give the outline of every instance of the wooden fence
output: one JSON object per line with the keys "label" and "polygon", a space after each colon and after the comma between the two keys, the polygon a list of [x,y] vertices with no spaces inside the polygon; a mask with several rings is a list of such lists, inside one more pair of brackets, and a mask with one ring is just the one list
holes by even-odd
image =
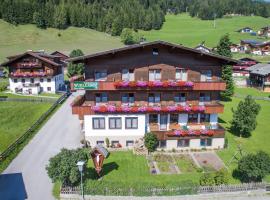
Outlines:
{"label": "wooden fence", "polygon": [[[252,99],[259,100],[261,100],[270,101],[270,98],[268,97],[262,97],[256,96],[252,96]],[[234,94],[234,97],[241,98],[245,98],[247,95]]]}
{"label": "wooden fence", "polygon": [[43,123],[46,119],[54,110],[57,106],[57,105],[62,103],[68,96],[70,94],[66,93],[59,98],[55,101],[54,100],[54,104],[43,114],[42,113],[41,117],[22,135],[15,141],[10,145],[8,146],[6,150],[3,151],[0,155],[0,161],[4,160],[6,158],[16,149],[18,145],[22,143],[35,131],[37,127]]}
{"label": "wooden fence", "polygon": [[[151,188],[143,187],[138,189],[130,188],[108,188],[106,187],[101,189],[96,187],[94,188],[88,188],[84,190],[84,195],[91,195],[114,196],[174,196],[178,195],[197,194],[204,194],[225,192],[239,192],[257,190],[261,190],[270,191],[270,184],[260,182],[258,183],[247,183],[231,185],[209,186],[201,186],[187,187],[165,188]],[[61,188],[61,195],[77,195],[81,194],[80,187],[69,187],[65,186]]]}
{"label": "wooden fence", "polygon": [[49,103],[54,102],[58,101],[57,100],[57,98],[39,98],[41,97],[35,98],[8,98],[10,97],[4,98],[0,97],[0,102],[3,101],[18,102],[51,102]]}

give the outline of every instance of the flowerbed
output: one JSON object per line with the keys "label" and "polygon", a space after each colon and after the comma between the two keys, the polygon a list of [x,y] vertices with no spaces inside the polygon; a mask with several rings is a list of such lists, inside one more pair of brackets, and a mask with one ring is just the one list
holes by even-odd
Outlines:
{"label": "flowerbed", "polygon": [[155,88],[159,87],[160,88],[177,87],[187,87],[189,88],[194,86],[193,82],[187,81],[119,81],[114,83],[115,87],[120,88],[136,88],[147,88],[147,87],[151,88]]}
{"label": "flowerbed", "polygon": [[163,106],[165,107],[157,106],[139,106],[141,107],[133,106],[122,106],[106,105],[102,105],[100,106],[93,106],[92,109],[94,112],[105,113],[124,113],[140,113],[159,112],[201,112],[205,111],[205,106]]}
{"label": "flowerbed", "polygon": [[166,133],[168,137],[169,136],[183,136],[181,137],[190,136],[213,136],[214,134],[214,130],[200,129],[202,130],[176,130],[172,132]]}

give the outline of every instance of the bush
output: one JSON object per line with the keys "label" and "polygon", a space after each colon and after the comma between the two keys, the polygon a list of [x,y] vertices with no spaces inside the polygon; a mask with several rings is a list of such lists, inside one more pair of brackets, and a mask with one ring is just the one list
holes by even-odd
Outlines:
{"label": "bush", "polygon": [[214,176],[212,173],[204,173],[200,178],[200,179],[199,181],[201,186],[211,186],[215,185],[215,181]]}
{"label": "bush", "polygon": [[262,181],[262,180],[266,175],[270,174],[270,159],[269,155],[264,152],[261,151],[256,154],[249,154],[241,158],[238,164],[237,173],[235,173],[237,177],[238,178],[243,182],[255,182]]}
{"label": "bush", "polygon": [[220,169],[222,170],[217,171],[214,173],[204,173],[200,178],[200,185],[203,186],[212,186],[217,185],[228,184],[229,180],[228,172],[224,169]]}
{"label": "bush", "polygon": [[0,92],[5,91],[7,88],[9,84],[7,79],[2,79],[4,80],[0,79]]}
{"label": "bush", "polygon": [[140,43],[141,39],[142,39],[142,35],[135,31],[129,28],[124,28],[122,31],[121,36],[120,34],[121,40],[124,44],[129,45],[133,44]]}
{"label": "bush", "polygon": [[[84,64],[82,63],[77,64],[69,63],[67,69],[68,67],[68,74],[67,72],[68,77],[72,77],[78,75],[83,75],[84,71]],[[72,51],[69,56],[72,58],[80,56],[83,56],[84,55],[83,51],[79,49],[76,49]]]}
{"label": "bush", "polygon": [[158,140],[156,136],[157,135],[155,135],[152,133],[147,133],[146,135],[145,133],[144,139],[144,143],[149,152],[151,152],[155,151],[155,148],[156,150],[158,144]]}
{"label": "bush", "polygon": [[68,185],[73,185],[79,182],[80,180],[80,174],[78,170],[78,167],[76,166],[77,162],[82,160],[86,162],[88,161],[88,151],[87,153],[85,149],[78,149],[74,150],[62,149],[60,153],[59,153],[55,156],[51,158],[50,157],[49,163],[46,167],[47,172],[53,183],[54,182],[59,181]]}

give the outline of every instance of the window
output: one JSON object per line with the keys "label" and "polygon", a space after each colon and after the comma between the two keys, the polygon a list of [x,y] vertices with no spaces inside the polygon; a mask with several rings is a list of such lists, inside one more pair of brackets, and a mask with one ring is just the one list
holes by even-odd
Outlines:
{"label": "window", "polygon": [[137,129],[138,127],[138,118],[136,117],[126,117],[125,121],[125,125],[126,129]]}
{"label": "window", "polygon": [[175,76],[176,80],[188,81],[187,80],[187,70],[185,69],[176,69],[176,78]]}
{"label": "window", "polygon": [[200,115],[200,122],[210,122],[210,114],[206,114],[202,113]]}
{"label": "window", "polygon": [[155,55],[158,55],[159,53],[159,52],[158,48],[153,48],[152,52],[154,56]]}
{"label": "window", "polygon": [[122,103],[124,103],[133,104],[135,100],[134,95],[134,93],[126,93],[122,94]]}
{"label": "window", "polygon": [[132,147],[134,145],[134,141],[132,140],[127,140],[126,143],[126,147]]}
{"label": "window", "polygon": [[191,123],[198,123],[198,114],[188,114],[188,122]]}
{"label": "window", "polygon": [[116,117],[112,118],[109,118],[109,128],[112,129],[121,129],[122,127],[122,121],[120,117]]}
{"label": "window", "polygon": [[156,69],[154,70],[149,70],[149,81],[160,80],[161,80],[161,70],[160,69]]}
{"label": "window", "polygon": [[20,80],[23,82],[21,83],[25,83],[25,79]]}
{"label": "window", "polygon": [[160,93],[150,93],[148,97],[148,102],[151,103],[160,103]]}
{"label": "window", "polygon": [[158,146],[160,148],[166,148],[167,141],[165,140],[160,140]]}
{"label": "window", "polygon": [[122,80],[129,81],[134,81],[134,70],[132,69],[123,69],[122,72]]}
{"label": "window", "polygon": [[208,146],[212,146],[212,139],[210,138],[204,138],[206,139],[201,139],[200,142],[200,146],[204,146],[202,147]]}
{"label": "window", "polygon": [[104,141],[96,141],[96,144],[99,145],[104,145]]}
{"label": "window", "polygon": [[47,87],[47,91],[51,91],[51,87]]}
{"label": "window", "polygon": [[95,80],[98,81],[103,81],[107,79],[107,71],[105,70],[98,70],[100,71],[95,71]]}
{"label": "window", "polygon": [[189,147],[190,143],[190,140],[188,139],[181,139],[177,141],[177,147]]}
{"label": "window", "polygon": [[105,129],[105,118],[104,117],[100,117],[98,118],[92,118],[92,128],[95,129]]}
{"label": "window", "polygon": [[32,77],[30,80],[31,83],[34,83],[34,79]]}
{"label": "window", "polygon": [[14,83],[17,83],[17,79],[14,79]]}
{"label": "window", "polygon": [[206,102],[211,100],[210,93],[200,93],[200,102]]}
{"label": "window", "polygon": [[43,82],[43,78],[40,78],[40,82]]}
{"label": "window", "polygon": [[158,123],[158,114],[149,114],[149,123]]}
{"label": "window", "polygon": [[176,103],[185,102],[186,100],[186,93],[179,93],[175,95],[174,100]]}
{"label": "window", "polygon": [[201,73],[201,81],[211,81],[212,79],[212,71],[210,70],[203,70]]}
{"label": "window", "polygon": [[178,123],[178,114],[170,114],[170,123]]}
{"label": "window", "polygon": [[108,98],[107,93],[98,93],[95,95],[95,99],[96,103],[104,103],[108,101]]}
{"label": "window", "polygon": [[111,141],[112,146],[115,147],[119,147],[120,145],[119,146],[119,141]]}
{"label": "window", "polygon": [[51,82],[51,79],[49,78],[48,77],[47,82]]}

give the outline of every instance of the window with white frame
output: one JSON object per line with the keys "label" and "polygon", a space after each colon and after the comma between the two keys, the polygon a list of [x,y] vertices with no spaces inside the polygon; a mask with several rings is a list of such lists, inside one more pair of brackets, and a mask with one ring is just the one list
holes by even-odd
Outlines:
{"label": "window with white frame", "polygon": [[95,129],[105,129],[105,118],[103,117],[94,117],[96,118],[92,118],[92,128]]}
{"label": "window with white frame", "polygon": [[95,97],[96,104],[103,103],[109,102],[108,101],[108,97],[107,93],[97,93],[96,92]]}
{"label": "window with white frame", "polygon": [[109,128],[112,129],[121,129],[122,127],[122,119],[119,117],[113,117],[109,118]]}
{"label": "window with white frame", "polygon": [[134,97],[134,93],[125,93],[123,94],[122,95],[122,103],[125,104],[130,104],[128,105],[133,104],[134,104],[135,98]]}
{"label": "window with white frame", "polygon": [[149,114],[149,123],[158,123],[158,114]]}
{"label": "window with white frame", "polygon": [[104,145],[104,141],[96,141],[96,144],[99,145]]}
{"label": "window with white frame", "polygon": [[177,93],[174,98],[174,100],[176,103],[185,102],[186,100],[186,93]]}
{"label": "window with white frame", "polygon": [[177,141],[177,147],[189,147],[190,143],[190,140],[188,139],[181,139]]}
{"label": "window with white frame", "polygon": [[212,79],[212,71],[210,70],[203,70],[201,73],[201,81],[211,81]]}
{"label": "window with white frame", "polygon": [[134,70],[132,69],[123,69],[122,72],[122,80],[127,81],[134,81]]}
{"label": "window with white frame", "polygon": [[184,69],[177,68],[176,71],[176,78],[175,76],[176,80],[187,81],[187,71],[188,70]]}
{"label": "window with white frame", "polygon": [[134,141],[132,140],[127,140],[126,143],[126,147],[130,147],[134,146]]}
{"label": "window with white frame", "polygon": [[160,80],[161,80],[161,70],[159,69],[151,69],[153,70],[149,70],[149,81]]}
{"label": "window with white frame", "polygon": [[160,140],[158,144],[158,148],[166,148],[167,144],[167,141],[165,140]]}
{"label": "window with white frame", "polygon": [[200,142],[200,146],[204,147],[208,146],[212,146],[212,138],[203,138],[205,139],[201,139]]}
{"label": "window with white frame", "polygon": [[96,70],[95,73],[95,81],[105,81],[107,78],[107,70]]}
{"label": "window with white frame", "polygon": [[126,117],[125,120],[125,128],[128,129],[137,129],[138,127],[138,117]]}
{"label": "window with white frame", "polygon": [[148,102],[151,103],[149,104],[160,103],[160,93],[150,93],[148,97]]}

